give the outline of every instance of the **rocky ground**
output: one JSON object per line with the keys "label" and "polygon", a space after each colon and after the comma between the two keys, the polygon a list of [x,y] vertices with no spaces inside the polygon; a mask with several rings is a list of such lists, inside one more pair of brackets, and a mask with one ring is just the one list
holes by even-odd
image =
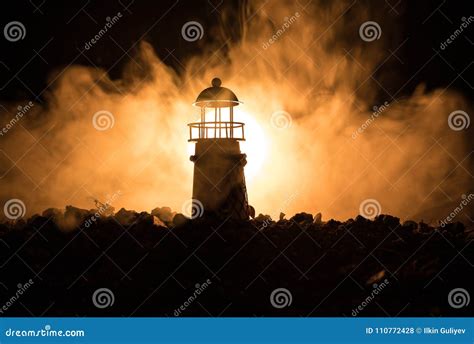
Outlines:
{"label": "rocky ground", "polygon": [[[388,215],[381,215],[371,221],[360,217],[343,222],[332,220],[323,223],[321,216],[302,213],[276,222],[262,215],[248,222],[204,217],[190,221],[166,208],[157,208],[150,214],[121,210],[116,213],[67,207],[65,212],[51,209],[29,219],[0,225],[0,316],[349,316],[472,316],[472,305],[454,309],[448,302],[448,294],[455,288],[462,288],[473,294],[474,230],[465,228],[461,223],[453,223],[441,228],[433,228],[423,223],[407,222],[400,224],[399,219]],[[106,287],[106,295],[100,295]]]}

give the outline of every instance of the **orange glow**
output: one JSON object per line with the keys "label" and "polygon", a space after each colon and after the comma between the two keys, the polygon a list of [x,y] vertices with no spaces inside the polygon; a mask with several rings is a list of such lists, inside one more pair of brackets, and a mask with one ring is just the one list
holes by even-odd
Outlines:
{"label": "orange glow", "polygon": [[241,142],[241,148],[244,153],[247,154],[247,164],[245,168],[246,181],[250,184],[256,176],[264,172],[262,168],[269,154],[268,151],[268,139],[266,133],[257,119],[250,114],[240,109],[235,109],[235,117],[236,121],[243,122],[245,123],[245,133],[246,141]]}
{"label": "orange glow", "polygon": [[[447,127],[447,116],[454,108],[469,110],[466,101],[455,92],[438,90],[426,92],[422,84],[411,97],[403,99],[384,99],[389,106],[372,123],[364,124],[373,115],[372,107],[381,105],[376,96],[378,88],[371,80],[370,75],[385,57],[384,39],[390,37],[387,26],[380,40],[373,44],[355,44],[349,55],[337,36],[338,30],[353,30],[356,38],[359,26],[336,20],[345,10],[347,3],[335,2],[320,9],[309,3],[307,10],[316,13],[316,17],[302,13],[273,44],[262,47],[275,32],[265,13],[272,13],[272,20],[283,19],[298,11],[297,3],[270,2],[249,22],[241,42],[229,46],[224,59],[219,48],[188,60],[185,74],[178,77],[171,68],[160,61],[147,43],[142,43],[136,60],[143,64],[149,72],[145,80],[132,67],[125,69],[122,80],[112,81],[103,71],[79,66],[69,67],[56,82],[46,109],[37,104],[31,111],[31,122],[24,124],[42,145],[35,145],[35,140],[18,125],[3,138],[2,148],[15,161],[27,152],[25,157],[3,178],[2,196],[23,198],[30,214],[51,207],[63,208],[67,203],[86,208],[92,208],[91,196],[102,200],[119,190],[123,193],[112,206],[148,211],[158,206],[169,206],[180,212],[184,202],[191,197],[193,164],[188,157],[194,153],[194,145],[188,142],[188,123],[200,120],[192,101],[214,76],[219,76],[225,86],[233,90],[243,104],[236,107],[236,120],[244,122],[247,140],[240,145],[248,160],[245,170],[250,204],[259,212],[277,217],[281,211],[289,215],[302,211],[323,213],[324,220],[333,217],[343,219],[356,216],[361,202],[369,197],[377,199],[386,213],[429,220],[436,210],[430,209],[448,194],[454,199],[466,191],[471,180],[460,168],[447,177],[457,163],[441,149],[428,150],[435,143],[430,137],[444,137],[438,142],[459,161],[466,155],[463,137]],[[112,113],[115,121],[110,129],[97,131],[92,122],[93,115],[102,109]],[[355,24],[365,19],[365,13],[357,13],[354,6],[350,16]],[[11,162],[2,156],[2,164],[9,169]],[[366,129],[352,137],[364,125]]]}

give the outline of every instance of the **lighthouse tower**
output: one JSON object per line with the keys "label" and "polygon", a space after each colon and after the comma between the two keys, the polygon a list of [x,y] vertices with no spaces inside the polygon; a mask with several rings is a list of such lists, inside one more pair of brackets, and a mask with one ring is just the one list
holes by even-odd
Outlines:
{"label": "lighthouse tower", "polygon": [[244,123],[234,121],[234,107],[240,104],[239,100],[231,90],[221,86],[221,80],[215,77],[212,81],[212,87],[207,88],[200,93],[193,105],[200,108],[200,122],[189,123],[189,142],[195,142],[195,154],[189,158],[194,164],[193,193],[193,202],[198,203],[193,209],[202,207],[205,214],[210,214],[244,220],[249,219],[249,210],[244,172],[244,167],[246,163],[246,155],[241,153],[239,141],[244,141]]}

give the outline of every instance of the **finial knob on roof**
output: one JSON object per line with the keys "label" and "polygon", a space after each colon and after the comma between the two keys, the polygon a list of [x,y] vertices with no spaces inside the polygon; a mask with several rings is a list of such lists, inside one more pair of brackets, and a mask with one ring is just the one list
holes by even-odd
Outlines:
{"label": "finial knob on roof", "polygon": [[220,87],[222,83],[220,79],[216,77],[217,78],[213,78],[211,83],[213,87]]}
{"label": "finial knob on roof", "polygon": [[195,106],[204,107],[233,107],[239,105],[239,101],[235,94],[229,89],[221,86],[221,82],[220,78],[215,77],[217,78],[213,78],[211,82],[212,86],[205,89],[199,94],[194,104]]}

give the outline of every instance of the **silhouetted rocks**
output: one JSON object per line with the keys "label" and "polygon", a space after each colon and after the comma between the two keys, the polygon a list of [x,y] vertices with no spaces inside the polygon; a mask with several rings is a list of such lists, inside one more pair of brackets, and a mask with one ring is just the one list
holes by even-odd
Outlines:
{"label": "silhouetted rocks", "polygon": [[176,214],[175,212],[172,212],[171,208],[167,207],[157,207],[151,211],[151,215],[153,215],[157,217],[163,222],[168,225],[172,224],[173,220],[173,219]]}
{"label": "silhouetted rocks", "polygon": [[130,225],[136,221],[138,216],[138,213],[134,211],[130,211],[123,208],[121,208],[114,216],[117,221],[122,225],[126,226]]}
{"label": "silhouetted rocks", "polygon": [[[448,305],[447,296],[454,287],[472,291],[473,231],[458,223],[451,223],[437,228],[407,220],[401,225],[398,218],[385,214],[369,220],[361,216],[342,222],[334,220],[323,222],[321,214],[299,213],[286,220],[283,213],[276,223],[267,215],[260,214],[250,222],[206,216],[191,220],[167,207],[153,209],[152,214],[121,209],[111,217],[99,205],[98,209],[85,210],[69,206],[64,211],[51,208],[29,219],[0,225],[0,304],[10,303],[3,315],[18,316],[170,316],[206,282],[207,287],[178,315],[187,316],[348,316],[378,287],[376,299],[357,312],[357,316],[468,316],[468,308],[454,309]],[[280,309],[272,306],[269,295],[277,288],[286,288],[292,295],[292,306]],[[114,295],[114,305],[104,309],[93,306],[92,296],[98,288],[109,288]],[[35,283],[17,300],[10,302],[20,285],[30,279]]]}
{"label": "silhouetted rocks", "polygon": [[183,214],[177,213],[179,214],[174,215],[173,220],[172,219],[173,226],[181,226],[185,224],[185,223],[189,221],[188,217],[187,219]]}
{"label": "silhouetted rocks", "polygon": [[464,232],[465,228],[463,224],[459,222],[454,222],[456,223],[450,223],[443,227],[441,227],[442,229],[443,230],[450,233],[454,235],[462,234]]}
{"label": "silhouetted rocks", "polygon": [[310,214],[302,212],[295,215],[289,220],[291,220],[302,225],[309,224],[311,224],[313,221],[313,216]]}
{"label": "silhouetted rocks", "polygon": [[254,218],[254,221],[257,222],[273,222],[271,218],[271,216],[262,214],[259,214],[258,216]]}
{"label": "silhouetted rocks", "polygon": [[314,221],[312,221],[316,224],[322,224],[322,215],[321,213],[317,213],[314,218]]}
{"label": "silhouetted rocks", "polygon": [[378,216],[375,219],[376,222],[381,222],[390,228],[395,228],[399,226],[400,224],[400,219],[396,217],[391,216],[391,215],[382,214]]}
{"label": "silhouetted rocks", "polygon": [[404,222],[403,221],[402,227],[408,230],[412,230],[412,231],[417,229],[419,224],[414,221],[409,220]]}

